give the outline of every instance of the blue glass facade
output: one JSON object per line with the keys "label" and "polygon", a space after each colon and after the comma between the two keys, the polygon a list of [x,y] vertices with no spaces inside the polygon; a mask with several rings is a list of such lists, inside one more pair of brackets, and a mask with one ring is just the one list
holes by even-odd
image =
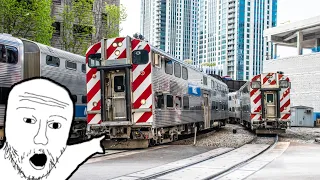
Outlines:
{"label": "blue glass facade", "polygon": [[277,1],[279,0],[272,0],[272,27],[276,27],[277,25],[277,3],[278,5]]}
{"label": "blue glass facade", "polygon": [[238,30],[237,34],[238,34],[237,60],[237,72],[236,79],[239,80],[243,80],[244,78],[244,49],[245,43],[244,39],[245,25],[245,3],[247,1],[243,0],[240,0],[239,3],[239,14],[238,21]]}
{"label": "blue glass facade", "polygon": [[160,49],[165,50],[165,46],[166,30],[166,0],[161,0],[161,4],[160,11],[161,17],[160,21],[161,19],[160,30]]}

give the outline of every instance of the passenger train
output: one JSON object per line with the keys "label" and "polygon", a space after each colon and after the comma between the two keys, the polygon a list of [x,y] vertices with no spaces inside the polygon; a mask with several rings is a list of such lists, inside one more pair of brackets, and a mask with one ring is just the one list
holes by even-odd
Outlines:
{"label": "passenger train", "polygon": [[257,134],[272,134],[285,133],[286,129],[290,126],[290,118],[291,114],[290,109],[291,104],[290,101],[290,93],[291,85],[289,77],[283,74],[283,72],[272,72],[268,73],[263,73],[255,76],[249,81],[242,86],[237,92],[229,94],[229,112],[230,119],[238,121],[242,125],[247,127],[254,131]]}
{"label": "passenger train", "polygon": [[95,44],[88,49],[86,56],[88,65],[87,74],[87,82],[88,135],[93,135],[106,134],[109,141],[105,142],[105,148],[145,148],[157,144],[171,142],[177,139],[178,135],[193,133],[196,126],[199,131],[216,127],[224,126],[228,117],[228,86],[220,80],[204,73],[190,65],[157,48],[151,46],[148,42],[130,37],[118,37],[120,38],[105,39]]}
{"label": "passenger train", "polygon": [[76,104],[75,115],[75,119],[72,126],[72,133],[69,138],[69,142],[76,140],[81,140],[85,138],[86,120],[86,93],[85,86],[86,88],[85,72],[86,68],[85,61],[85,57],[61,50],[28,40],[14,37],[8,34],[0,34],[0,93],[0,140],[3,140],[3,133],[5,106],[8,96],[10,88],[14,83],[24,79],[36,76],[42,76],[50,78],[66,86],[71,91],[73,99]]}

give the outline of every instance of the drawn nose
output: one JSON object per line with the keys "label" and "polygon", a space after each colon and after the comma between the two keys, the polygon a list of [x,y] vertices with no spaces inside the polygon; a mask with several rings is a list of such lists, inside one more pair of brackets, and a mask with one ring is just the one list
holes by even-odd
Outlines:
{"label": "drawn nose", "polygon": [[37,144],[47,145],[48,143],[48,139],[46,135],[46,129],[47,131],[46,124],[47,123],[42,123],[44,124],[43,126],[40,119],[39,127],[38,131],[35,137],[34,138],[34,143]]}

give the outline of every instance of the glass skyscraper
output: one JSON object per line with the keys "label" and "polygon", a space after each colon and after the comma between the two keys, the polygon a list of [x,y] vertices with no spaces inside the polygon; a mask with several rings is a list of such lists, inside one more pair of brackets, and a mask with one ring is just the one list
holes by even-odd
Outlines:
{"label": "glass skyscraper", "polygon": [[197,59],[198,18],[198,14],[199,0],[141,0],[141,26],[140,31],[149,42],[154,46],[162,49],[171,54],[177,58],[181,60],[190,59]]}
{"label": "glass skyscraper", "polygon": [[203,62],[216,63],[216,67],[210,68],[209,72],[218,74],[223,76],[228,75],[237,80],[247,80],[254,75],[261,73],[264,59],[268,58],[272,58],[272,44],[265,42],[263,36],[263,29],[270,28],[276,26],[277,18],[277,0],[200,0],[199,32],[198,59],[195,60],[195,65],[200,66]]}

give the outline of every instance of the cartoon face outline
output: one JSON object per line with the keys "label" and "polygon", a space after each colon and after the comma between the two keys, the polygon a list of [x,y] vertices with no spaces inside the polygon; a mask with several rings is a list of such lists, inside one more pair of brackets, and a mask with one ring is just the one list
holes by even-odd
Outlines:
{"label": "cartoon face outline", "polygon": [[14,86],[9,95],[6,111],[5,132],[6,142],[8,146],[7,149],[8,154],[11,161],[21,174],[26,177],[40,179],[48,175],[55,166],[66,147],[72,121],[74,117],[74,105],[70,93],[62,87],[46,79],[33,79]]}

